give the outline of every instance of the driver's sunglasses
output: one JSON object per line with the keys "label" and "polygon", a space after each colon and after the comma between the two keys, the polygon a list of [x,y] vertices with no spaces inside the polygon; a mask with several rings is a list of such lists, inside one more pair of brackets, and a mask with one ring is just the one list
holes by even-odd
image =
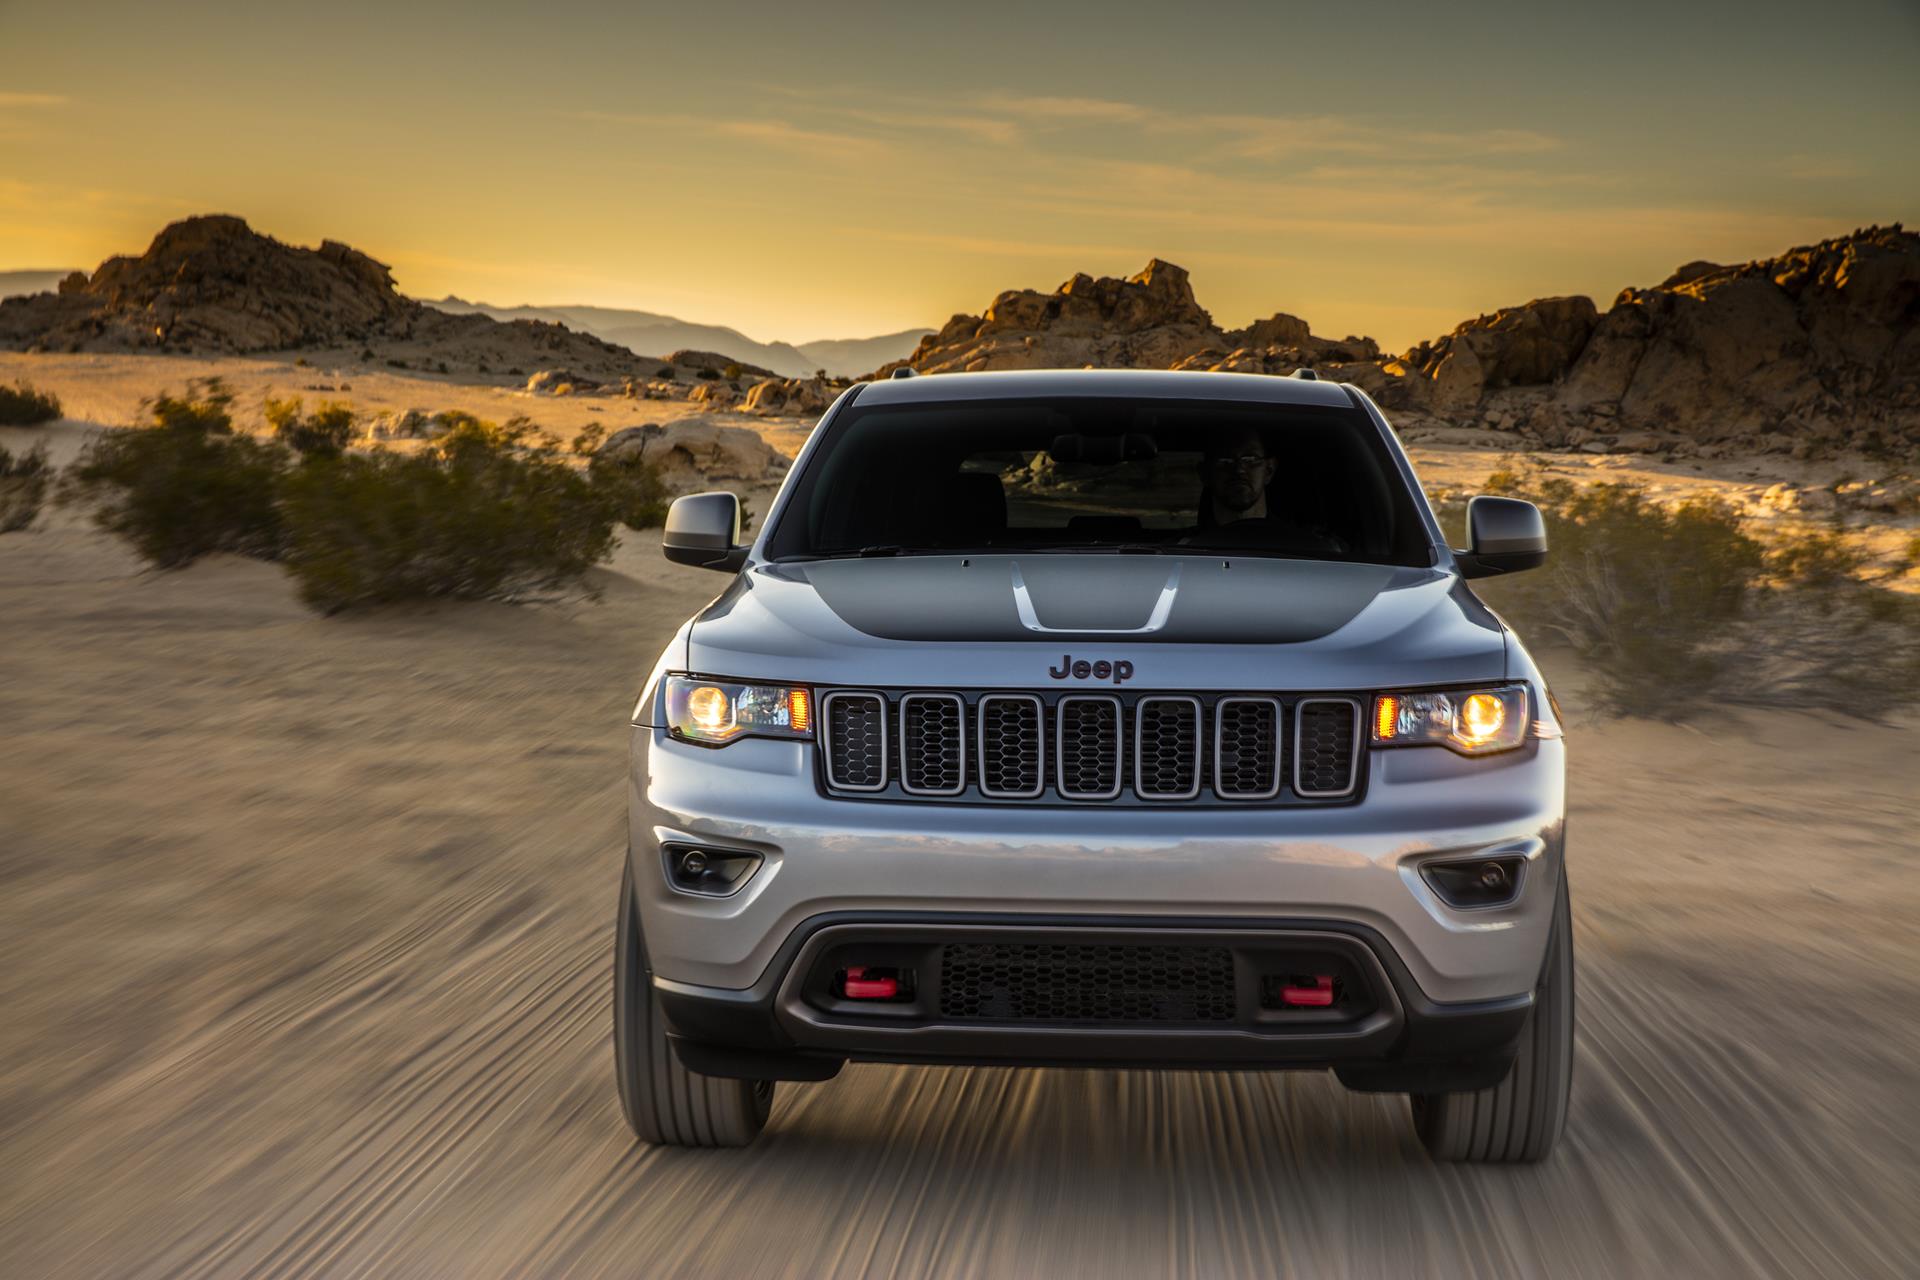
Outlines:
{"label": "driver's sunglasses", "polygon": [[1243,472],[1251,472],[1268,463],[1270,459],[1264,455],[1240,455],[1209,459],[1207,465],[1212,469],[1220,471],[1235,470]]}

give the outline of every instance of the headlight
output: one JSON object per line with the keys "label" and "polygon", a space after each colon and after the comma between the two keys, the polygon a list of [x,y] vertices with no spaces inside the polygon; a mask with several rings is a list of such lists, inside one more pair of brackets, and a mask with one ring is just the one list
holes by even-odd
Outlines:
{"label": "headlight", "polygon": [[1530,702],[1526,686],[1514,685],[1476,690],[1382,694],[1375,699],[1371,742],[1376,746],[1439,744],[1466,755],[1483,755],[1512,749],[1525,743],[1530,727]]}
{"label": "headlight", "polygon": [[811,692],[804,687],[706,680],[671,674],[665,681],[666,723],[675,737],[707,745],[722,745],[747,736],[799,739],[812,738]]}

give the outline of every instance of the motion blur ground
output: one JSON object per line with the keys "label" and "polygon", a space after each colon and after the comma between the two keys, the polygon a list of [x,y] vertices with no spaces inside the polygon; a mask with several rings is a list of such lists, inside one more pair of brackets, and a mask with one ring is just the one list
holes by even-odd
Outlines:
{"label": "motion blur ground", "polygon": [[1730,713],[1683,727],[1590,718],[1579,672],[1542,655],[1579,740],[1570,804],[1580,1016],[1572,1119],[1553,1160],[1520,1171],[1438,1167],[1420,1154],[1400,1098],[1350,1095],[1325,1076],[850,1066],[831,1086],[786,1085],[752,1154],[655,1150],[631,1142],[610,1089],[606,1015],[627,716],[642,668],[718,579],[664,564],[645,538],[621,551],[597,608],[515,610],[486,604],[315,618],[273,566],[220,558],[174,575],[142,574],[122,549],[59,512],[44,527],[0,541],[0,1141],[0,1272],[23,1276],[670,1274],[746,1276],[879,1274],[1910,1275],[1920,1239],[1911,1208],[1920,1187],[1920,1032],[1900,1012],[1920,1002],[1914,721],[1867,726],[1790,713]]}

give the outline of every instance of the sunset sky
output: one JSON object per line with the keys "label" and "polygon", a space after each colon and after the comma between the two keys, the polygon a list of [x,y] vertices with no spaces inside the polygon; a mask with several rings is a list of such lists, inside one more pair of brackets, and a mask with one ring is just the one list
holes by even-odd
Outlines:
{"label": "sunset sky", "polygon": [[0,269],[84,266],[144,247],[162,223],[197,212],[229,212],[290,243],[340,239],[392,264],[402,288],[419,296],[633,306],[798,342],[936,324],[1010,286],[1052,287],[1075,271],[1126,275],[1156,255],[1190,268],[1200,300],[1227,326],[1286,309],[1331,336],[1363,331],[1398,349],[1476,313],[1543,294],[1585,292],[1602,302],[1691,258],[1744,259],[1876,221],[1920,220],[1920,6],[1909,0],[1844,0],[1823,4],[1312,4],[741,4],[235,3],[0,0]]}

